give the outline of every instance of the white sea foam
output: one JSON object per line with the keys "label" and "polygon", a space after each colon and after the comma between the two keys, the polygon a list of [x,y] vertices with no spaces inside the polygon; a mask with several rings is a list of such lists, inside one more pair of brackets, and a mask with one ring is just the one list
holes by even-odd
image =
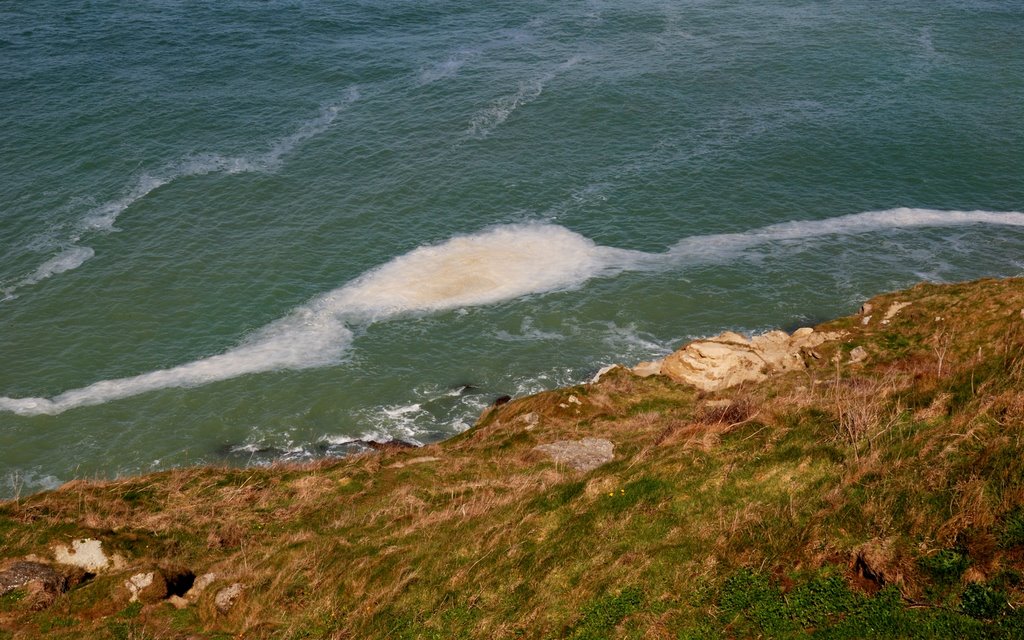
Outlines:
{"label": "white sea foam", "polygon": [[318,307],[365,321],[379,320],[405,312],[433,312],[469,306],[485,305],[526,295],[575,287],[598,275],[612,275],[648,258],[648,254],[598,245],[587,238],[560,226],[548,224],[501,225],[476,234],[455,237],[438,245],[420,247],[367,273],[345,286],[326,294],[315,303]]}
{"label": "white sea foam", "polygon": [[675,244],[666,254],[670,262],[688,264],[712,264],[733,259],[741,255],[747,250],[763,245],[811,239],[826,236],[854,235],[874,232],[927,227],[946,227],[975,225],[1024,226],[1024,213],[1016,212],[966,211],[948,211],[914,208],[898,208],[894,209],[859,213],[820,220],[783,222],[744,232],[687,237]]}
{"label": "white sea foam", "polygon": [[94,256],[94,249],[79,244],[83,235],[90,233],[106,233],[114,230],[116,221],[124,211],[156,190],[179,179],[216,173],[233,174],[256,172],[272,172],[278,168],[283,158],[305,141],[322,133],[328,129],[344,106],[360,98],[358,90],[352,87],[342,101],[323,107],[318,116],[302,123],[293,133],[271,142],[265,152],[250,156],[227,156],[209,153],[191,155],[152,173],[144,173],[126,193],[94,208],[85,215],[67,241],[67,248],[60,254],[46,261],[32,273],[5,290],[5,299],[13,298],[17,289],[33,285],[54,275],[75,269]]}
{"label": "white sea foam", "polygon": [[94,250],[90,247],[72,245],[54,257],[41,264],[35,271],[4,291],[6,298],[16,298],[14,291],[23,287],[30,286],[53,276],[76,268],[94,256]]}
{"label": "white sea foam", "polygon": [[7,472],[0,482],[0,496],[7,498],[18,497],[28,493],[56,489],[64,482],[55,476],[43,473],[37,467],[29,470],[15,469]]}
{"label": "white sea foam", "polygon": [[[360,276],[348,284],[320,296],[260,330],[238,346],[223,353],[171,368],[126,378],[103,381],[50,398],[0,398],[0,409],[24,415],[56,414],[75,407],[98,404],[159,389],[194,386],[259,372],[327,366],[340,360],[354,336],[348,326],[385,320],[402,314],[436,312],[464,307],[491,304],[527,295],[577,288],[591,278],[612,276],[626,270],[646,270],[690,264],[714,264],[733,259],[754,247],[834,235],[848,235],[896,229],[975,225],[1024,227],[1024,212],[950,211],[903,208],[847,215],[824,220],[780,223],[740,233],[697,236],[683,239],[663,253],[646,253],[598,245],[584,236],[553,224],[504,225],[414,250]],[[414,414],[411,404],[392,417]]]}
{"label": "white sea foam", "polygon": [[479,112],[471,119],[467,132],[470,136],[480,138],[488,136],[492,131],[506,121],[516,109],[530,103],[541,95],[546,85],[559,74],[577,65],[582,60],[579,56],[574,56],[551,71],[539,77],[519,83],[516,92],[498,98],[487,107]]}
{"label": "white sea foam", "polygon": [[469,56],[474,55],[474,51],[465,51],[448,58],[429,67],[422,69],[417,76],[417,86],[424,86],[435,82],[439,80],[455,76],[462,67],[467,63]]}

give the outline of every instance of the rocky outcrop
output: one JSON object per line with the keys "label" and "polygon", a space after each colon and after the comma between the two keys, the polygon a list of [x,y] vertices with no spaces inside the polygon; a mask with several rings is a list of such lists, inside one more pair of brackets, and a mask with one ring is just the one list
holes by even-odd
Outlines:
{"label": "rocky outcrop", "polygon": [[43,609],[51,604],[56,597],[88,579],[90,575],[76,567],[55,567],[47,563],[26,559],[0,564],[4,568],[0,573],[0,597],[16,590],[22,590],[25,594],[27,608],[34,610]]}
{"label": "rocky outcrop", "polygon": [[118,553],[108,556],[104,551],[100,540],[89,538],[83,538],[72,541],[70,547],[62,545],[55,546],[53,550],[55,561],[60,564],[78,567],[92,573],[97,573],[110,569],[118,569],[124,566],[124,560]]}
{"label": "rocky outcrop", "polygon": [[580,471],[589,471],[612,460],[614,456],[614,444],[608,440],[596,438],[586,438],[576,441],[560,441],[535,447],[534,450],[543,453],[559,464],[563,464]]}
{"label": "rocky outcrop", "polygon": [[801,370],[805,367],[805,357],[818,357],[813,349],[828,341],[838,339],[843,334],[836,332],[816,332],[810,328],[800,328],[791,335],[781,331],[772,331],[749,339],[735,332],[725,332],[713,337],[692,342],[658,362],[641,363],[633,372],[640,376],[663,374],[678,382],[691,385],[705,391],[716,391],[747,382],[760,382],[773,373]]}

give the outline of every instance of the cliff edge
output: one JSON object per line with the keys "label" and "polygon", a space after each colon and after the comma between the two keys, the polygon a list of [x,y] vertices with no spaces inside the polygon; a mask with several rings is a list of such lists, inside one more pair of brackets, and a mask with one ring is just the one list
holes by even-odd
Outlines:
{"label": "cliff edge", "polygon": [[488,409],[472,429],[445,442],[417,449],[393,447],[349,458],[257,469],[193,468],[107,482],[76,481],[50,492],[0,504],[0,638],[423,638],[1024,637],[1024,279],[917,287],[871,299],[857,315],[799,330],[750,337],[729,333],[691,343],[659,362],[609,368],[591,383],[520,398]]}

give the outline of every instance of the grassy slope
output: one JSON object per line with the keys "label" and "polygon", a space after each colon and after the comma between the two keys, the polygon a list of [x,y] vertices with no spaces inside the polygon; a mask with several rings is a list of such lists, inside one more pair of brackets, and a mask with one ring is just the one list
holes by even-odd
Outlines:
{"label": "grassy slope", "polygon": [[[449,441],[417,450],[396,450],[310,465],[241,470],[190,469],[102,483],[74,482],[56,491],[0,505],[0,559],[45,552],[49,545],[85,535],[97,537],[139,566],[156,562],[218,573],[218,581],[195,606],[179,611],[164,602],[142,607],[111,595],[125,576],[102,576],[69,592],[44,611],[30,611],[17,592],[0,599],[0,638],[371,637],[585,638],[768,637],[1022,637],[1024,592],[1024,326],[1024,280],[919,287],[874,299],[874,320],[865,328],[855,316],[822,326],[850,332],[841,344],[821,347],[808,370],[707,397],[660,377],[641,379],[619,370],[598,383],[521,398],[490,412],[470,431]],[[538,444],[583,436],[603,437],[615,442],[615,460],[587,474],[560,468],[531,449]],[[216,588],[237,581],[246,585],[245,597],[228,615],[218,614],[211,601]],[[837,364],[831,359],[860,345],[872,354],[865,364]],[[886,326],[878,321],[894,299],[913,302]],[[531,429],[526,414],[541,417]]]}

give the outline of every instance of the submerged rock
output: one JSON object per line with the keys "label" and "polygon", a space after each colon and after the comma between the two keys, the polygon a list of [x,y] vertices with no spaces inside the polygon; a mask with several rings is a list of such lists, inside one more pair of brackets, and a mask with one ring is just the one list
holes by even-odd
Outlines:
{"label": "submerged rock", "polygon": [[577,441],[560,441],[535,447],[534,449],[548,456],[557,463],[566,465],[580,471],[588,471],[613,460],[614,444],[608,440],[596,438],[585,438]]}

